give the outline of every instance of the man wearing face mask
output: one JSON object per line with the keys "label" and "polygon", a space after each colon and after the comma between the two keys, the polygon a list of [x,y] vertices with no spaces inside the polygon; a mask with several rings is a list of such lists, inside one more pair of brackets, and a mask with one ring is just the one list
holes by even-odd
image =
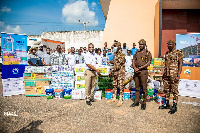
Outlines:
{"label": "man wearing face mask", "polygon": [[146,48],[146,41],[143,39],[142,39],[138,42],[139,44],[139,49],[135,54],[133,58],[133,62],[132,63],[134,70],[135,74],[134,72],[135,89],[135,94],[136,98],[134,103],[130,106],[132,107],[139,106],[140,87],[140,85],[142,86],[143,90],[143,102],[141,106],[141,110],[145,110],[146,108],[147,94],[148,96],[147,90],[147,86],[148,72],[147,68],[150,64],[152,57],[151,53]]}
{"label": "man wearing face mask", "polygon": [[[167,44],[169,51],[167,51],[164,57],[165,59],[165,65],[163,77],[164,89],[166,103],[158,108],[161,109],[169,109],[171,110],[167,113],[173,114],[177,111],[178,95],[178,87],[180,76],[182,70],[183,54],[181,50],[176,50],[175,45],[176,47],[176,44],[174,40],[169,40]],[[169,102],[170,92],[170,88],[173,93],[173,105],[171,109],[170,108]]]}
{"label": "man wearing face mask", "polygon": [[112,70],[111,70],[109,74],[110,76],[112,72],[113,74],[113,99],[109,100],[108,103],[116,102],[117,101],[116,97],[117,91],[117,87],[119,87],[120,91],[120,97],[117,104],[118,107],[122,106],[124,97],[124,86],[125,70],[125,55],[122,51],[121,47],[121,43],[119,42],[116,43],[117,49],[116,53],[114,59],[115,60],[109,61],[107,62],[110,63],[114,64],[114,66]]}
{"label": "man wearing face mask", "polygon": [[109,59],[109,61],[112,61],[114,59],[114,55],[111,53],[111,49],[108,49],[108,51],[107,55]]}
{"label": "man wearing face mask", "polygon": [[52,52],[51,59],[51,65],[64,65],[65,61],[65,56],[61,51],[61,46],[59,45],[58,44],[56,50],[53,54]]}

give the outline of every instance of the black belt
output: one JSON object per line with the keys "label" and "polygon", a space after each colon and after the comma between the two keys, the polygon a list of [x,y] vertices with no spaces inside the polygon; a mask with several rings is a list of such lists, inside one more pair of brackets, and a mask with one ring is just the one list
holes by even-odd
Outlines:
{"label": "black belt", "polygon": [[90,69],[87,70],[95,72],[94,71],[96,70]]}

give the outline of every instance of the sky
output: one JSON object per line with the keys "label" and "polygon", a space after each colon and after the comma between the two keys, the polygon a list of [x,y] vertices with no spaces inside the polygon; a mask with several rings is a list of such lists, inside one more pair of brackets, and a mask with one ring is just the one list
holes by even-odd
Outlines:
{"label": "sky", "polygon": [[44,32],[65,31],[84,31],[84,25],[77,20],[79,20],[82,22],[89,22],[87,25],[86,30],[104,30],[105,24],[105,19],[100,5],[99,0],[0,0],[0,32],[33,35],[40,35]]}

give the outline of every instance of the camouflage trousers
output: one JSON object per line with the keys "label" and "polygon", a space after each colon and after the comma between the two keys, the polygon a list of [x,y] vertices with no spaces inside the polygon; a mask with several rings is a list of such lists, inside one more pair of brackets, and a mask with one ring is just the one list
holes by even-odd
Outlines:
{"label": "camouflage trousers", "polygon": [[179,94],[178,87],[179,81],[177,82],[175,82],[175,78],[177,77],[167,76],[165,77],[163,77],[164,88],[165,98],[167,100],[169,100],[170,96],[170,92],[174,93],[173,94],[173,102],[178,103],[178,92]]}
{"label": "camouflage trousers", "polygon": [[116,96],[117,92],[117,87],[119,87],[120,91],[120,95],[123,96],[124,94],[124,85],[125,71],[121,70],[120,70],[116,72],[114,72],[113,77],[113,94],[115,94]]}
{"label": "camouflage trousers", "polygon": [[140,98],[139,99],[140,93],[140,86],[142,86],[143,90],[143,104],[146,104],[148,92],[147,91],[147,86],[148,72],[147,70],[141,70],[141,72],[139,73],[134,73],[135,88],[135,98],[136,96],[135,102],[139,102]]}

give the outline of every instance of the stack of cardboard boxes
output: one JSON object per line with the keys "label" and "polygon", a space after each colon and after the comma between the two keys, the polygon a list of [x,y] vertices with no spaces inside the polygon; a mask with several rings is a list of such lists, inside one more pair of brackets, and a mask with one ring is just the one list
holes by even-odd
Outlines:
{"label": "stack of cardboard boxes", "polygon": [[24,73],[23,76],[24,80],[25,92],[25,96],[46,96],[45,89],[48,89],[50,84],[49,82],[50,78],[49,79],[45,73]]}

